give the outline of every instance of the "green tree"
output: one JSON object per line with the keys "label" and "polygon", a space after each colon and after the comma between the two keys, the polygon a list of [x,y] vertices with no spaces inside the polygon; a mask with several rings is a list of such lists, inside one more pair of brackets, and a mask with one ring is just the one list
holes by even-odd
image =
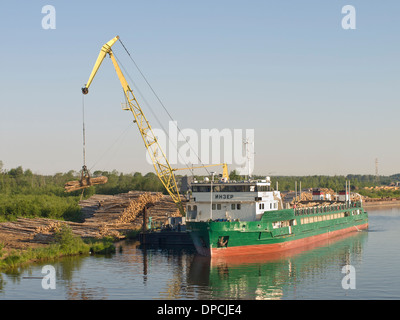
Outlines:
{"label": "green tree", "polygon": [[19,177],[23,175],[23,170],[22,166],[20,166],[14,169],[9,169],[11,170],[7,173],[10,175],[14,177]]}
{"label": "green tree", "polygon": [[235,180],[237,181],[242,179],[241,177],[236,170],[236,169],[232,171],[231,171],[229,175],[229,179],[231,180]]}

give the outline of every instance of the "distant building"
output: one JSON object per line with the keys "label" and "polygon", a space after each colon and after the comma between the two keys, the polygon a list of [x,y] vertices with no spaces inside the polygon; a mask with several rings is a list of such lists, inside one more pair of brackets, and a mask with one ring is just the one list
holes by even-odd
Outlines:
{"label": "distant building", "polygon": [[323,192],[319,189],[314,189],[312,192],[312,200],[325,200],[325,196]]}
{"label": "distant building", "polygon": [[343,191],[339,191],[339,201],[340,201],[344,202],[349,201],[350,197],[349,196],[349,192],[347,191],[341,190]]}

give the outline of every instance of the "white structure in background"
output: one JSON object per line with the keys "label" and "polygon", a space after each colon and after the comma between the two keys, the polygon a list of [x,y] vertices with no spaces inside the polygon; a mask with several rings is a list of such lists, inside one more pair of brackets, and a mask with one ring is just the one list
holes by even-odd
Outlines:
{"label": "white structure in background", "polygon": [[260,220],[262,215],[270,211],[275,211],[282,208],[282,202],[280,192],[271,190],[271,182],[268,176],[265,180],[255,181],[245,181],[237,182],[231,181],[227,182],[221,180],[217,182],[207,181],[208,179],[202,182],[194,182],[191,187],[191,193],[187,207],[187,213],[186,217],[187,221],[206,221],[210,219],[216,220],[220,219],[225,220],[234,220],[239,219],[243,221],[251,221]]}
{"label": "white structure in background", "polygon": [[312,200],[316,200],[317,201],[321,200],[325,200],[325,196],[323,192],[319,189],[314,189],[312,192]]}

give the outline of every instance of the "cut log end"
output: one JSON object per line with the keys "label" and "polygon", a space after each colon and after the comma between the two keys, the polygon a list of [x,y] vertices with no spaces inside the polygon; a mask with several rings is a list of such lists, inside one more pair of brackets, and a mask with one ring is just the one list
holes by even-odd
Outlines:
{"label": "cut log end", "polygon": [[75,181],[71,181],[67,182],[64,186],[65,192],[72,192],[78,190],[84,189],[94,185],[104,184],[108,182],[108,178],[104,176],[99,176],[101,177],[97,177],[88,179],[84,179]]}

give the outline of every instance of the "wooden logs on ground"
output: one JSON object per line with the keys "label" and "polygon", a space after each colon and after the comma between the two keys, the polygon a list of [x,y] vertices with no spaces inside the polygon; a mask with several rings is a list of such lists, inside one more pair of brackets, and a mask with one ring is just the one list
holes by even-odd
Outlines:
{"label": "wooden logs on ground", "polygon": [[108,178],[104,176],[100,176],[100,177],[89,178],[85,178],[81,180],[71,181],[67,182],[64,186],[65,192],[70,192],[90,187],[90,186],[95,185],[103,184],[107,183],[108,179]]}
{"label": "wooden logs on ground", "polygon": [[132,201],[130,201],[129,205],[123,212],[119,220],[120,223],[128,223],[134,221],[139,213],[141,213],[145,207],[148,207],[152,206],[162,198],[164,196],[160,193],[152,194],[148,193],[144,193],[139,196],[139,198]]}
{"label": "wooden logs on ground", "polygon": [[9,248],[23,248],[54,242],[54,233],[58,231],[64,224],[70,226],[74,234],[83,238],[100,238],[106,236],[111,236],[115,238],[125,238],[129,231],[142,228],[143,222],[143,207],[150,208],[145,215],[152,218],[153,226],[161,225],[167,222],[169,217],[181,215],[175,204],[170,196],[155,192],[135,191],[131,191],[126,193],[114,195],[94,195],[88,199],[81,200],[79,204],[82,208],[84,215],[84,222],[61,221],[45,218],[19,218],[15,221],[4,222],[0,223],[0,243],[4,243]]}

